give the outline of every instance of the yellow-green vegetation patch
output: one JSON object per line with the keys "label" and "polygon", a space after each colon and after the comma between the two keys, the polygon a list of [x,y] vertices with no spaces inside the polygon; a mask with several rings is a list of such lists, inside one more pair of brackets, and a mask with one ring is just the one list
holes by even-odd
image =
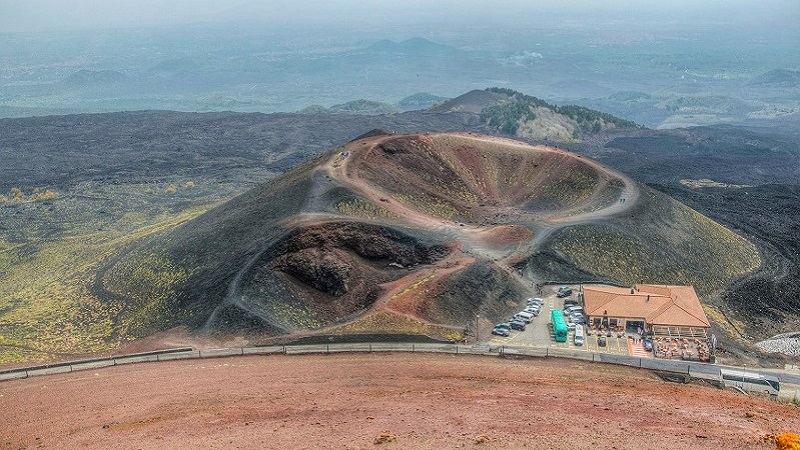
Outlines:
{"label": "yellow-green vegetation patch", "polygon": [[571,169],[563,169],[566,171],[559,177],[541,188],[542,189],[534,194],[537,198],[541,198],[554,199],[563,205],[574,205],[582,202],[588,200],[597,187],[598,181],[598,175],[593,169],[583,166],[578,166]]}
{"label": "yellow-green vegetation patch", "polygon": [[398,194],[393,196],[397,200],[410,205],[416,209],[428,215],[446,220],[452,220],[456,217],[467,217],[469,213],[459,210],[450,203],[446,201],[436,197],[422,193],[418,195],[404,195]]}
{"label": "yellow-green vegetation patch", "polygon": [[431,280],[436,276],[434,275],[430,275],[418,281],[407,287],[402,291],[391,296],[392,299],[398,298],[404,295],[417,289]]}
{"label": "yellow-green vegetation patch", "polygon": [[614,220],[604,225],[585,225],[568,228],[555,237],[551,245],[556,249],[566,255],[580,268],[593,273],[604,275],[624,284],[631,284],[643,282],[665,284],[692,284],[701,295],[709,294],[722,288],[733,279],[757,268],[761,260],[756,247],[745,239],[699,213],[660,193],[645,191],[643,195],[644,206],[631,218]]}
{"label": "yellow-green vegetation patch", "polygon": [[118,305],[104,304],[89,294],[88,287],[92,279],[89,268],[111,253],[108,248],[96,247],[91,243],[76,239],[42,245],[35,253],[16,255],[1,269],[5,274],[0,281],[0,308],[4,311],[0,315],[0,334],[4,342],[46,351],[71,352],[85,352],[102,350],[108,348],[107,338],[111,335],[112,316],[118,311]]}
{"label": "yellow-green vegetation patch", "polygon": [[420,321],[404,316],[387,312],[378,312],[361,318],[354,322],[335,328],[332,332],[338,334],[361,334],[384,333],[401,334],[424,335],[437,339],[449,341],[460,341],[464,339],[463,331],[443,326]]}
{"label": "yellow-green vegetation patch", "polygon": [[279,301],[274,301],[264,305],[265,309],[269,311],[270,317],[279,322],[287,325],[293,328],[315,329],[324,325],[315,315],[304,306],[284,303]]}
{"label": "yellow-green vegetation patch", "polygon": [[[162,214],[146,223],[138,223],[132,227],[123,219],[116,229],[62,238],[49,242],[35,242],[13,248],[4,239],[0,245],[7,251],[0,251],[0,341],[5,344],[27,348],[34,352],[87,353],[115,348],[130,330],[130,324],[126,323],[116,330],[114,324],[123,307],[119,302],[108,298],[98,298],[92,290],[96,273],[102,262],[138,239],[167,230],[200,214],[206,208],[196,208],[177,215]],[[170,284],[182,279],[183,274],[174,271],[155,277],[168,280],[147,288],[154,297],[146,306],[157,309]],[[28,355],[15,350],[2,352],[5,359]],[[163,265],[141,270],[156,272],[167,267]]]}
{"label": "yellow-green vegetation patch", "polygon": [[60,197],[59,193],[53,190],[36,187],[27,195],[22,188],[12,187],[7,195],[0,194],[0,203],[11,203],[34,202],[38,202],[54,200]]}
{"label": "yellow-green vegetation patch", "polygon": [[354,199],[339,201],[335,206],[338,212],[350,216],[361,217],[371,219],[394,219],[398,218],[397,214],[373,203],[359,198]]}
{"label": "yellow-green vegetation patch", "polygon": [[52,355],[44,352],[9,346],[3,346],[0,340],[0,364],[7,364],[21,361],[34,362],[44,361],[52,359]]}
{"label": "yellow-green vegetation patch", "polygon": [[177,299],[175,287],[188,279],[190,274],[184,269],[178,267],[168,260],[155,254],[140,254],[130,258],[124,258],[106,272],[103,283],[111,292],[126,299],[128,311],[121,321],[119,331],[121,335],[132,337],[142,337],[170,322],[174,304]]}

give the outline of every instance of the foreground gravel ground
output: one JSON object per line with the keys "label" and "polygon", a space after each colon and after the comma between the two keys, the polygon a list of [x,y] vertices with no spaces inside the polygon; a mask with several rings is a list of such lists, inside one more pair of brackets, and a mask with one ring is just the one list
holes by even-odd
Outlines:
{"label": "foreground gravel ground", "polygon": [[620,449],[664,448],[677,449],[774,449],[773,434],[800,430],[800,408],[703,386],[667,384],[645,370],[553,359],[509,360],[475,355],[361,354],[243,357],[141,364],[4,382],[0,386],[0,448],[227,448],[378,448],[417,449],[473,447],[487,448]]}

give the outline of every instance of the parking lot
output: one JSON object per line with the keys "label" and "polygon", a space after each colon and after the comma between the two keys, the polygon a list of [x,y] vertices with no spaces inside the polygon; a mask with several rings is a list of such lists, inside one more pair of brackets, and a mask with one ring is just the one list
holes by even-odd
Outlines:
{"label": "parking lot", "polygon": [[[556,292],[560,285],[544,286],[541,294],[535,296],[544,299],[544,304],[539,315],[527,326],[525,331],[511,331],[508,337],[492,336],[489,342],[494,345],[504,345],[542,347],[551,347],[599,353],[603,353],[649,357],[648,353],[638,348],[630,348],[626,337],[619,338],[615,336],[606,337],[606,346],[602,347],[598,345],[596,334],[588,335],[588,328],[585,338],[585,343],[582,347],[574,345],[574,330],[569,330],[567,342],[556,342],[553,337],[550,325],[550,309],[557,309],[562,312],[564,306],[564,300],[571,299],[576,300],[579,286],[567,285],[573,289],[573,294],[564,298],[558,298]],[[519,308],[520,312],[525,306],[526,299],[521,299]]]}

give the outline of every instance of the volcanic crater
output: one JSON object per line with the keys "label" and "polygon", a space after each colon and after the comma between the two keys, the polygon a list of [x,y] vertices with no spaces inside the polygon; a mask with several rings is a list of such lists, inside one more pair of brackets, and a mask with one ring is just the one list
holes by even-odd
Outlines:
{"label": "volcanic crater", "polygon": [[[113,292],[115,280],[137,275],[125,267],[136,267],[149,258],[166,259],[189,275],[169,285],[170,293],[157,315],[140,314],[145,323],[143,330],[158,330],[185,323],[208,331],[251,332],[266,335],[287,334],[388,333],[421,334],[444,340],[462,340],[465,324],[478,314],[492,320],[504,318],[528,295],[532,280],[582,273],[619,282],[644,281],[668,283],[692,282],[691,277],[635,280],[593,265],[592,253],[608,249],[591,245],[606,229],[614,230],[619,241],[657,247],[698,274],[716,272],[722,284],[750,269],[744,266],[708,267],[692,256],[692,247],[671,245],[670,236],[708,241],[708,233],[723,235],[725,252],[750,254],[752,245],[717,224],[656,192],[640,187],[628,177],[587,158],[563,150],[470,133],[434,133],[399,135],[375,130],[126,253],[124,263],[109,271],[103,282]],[[645,253],[627,253],[619,264],[654,266]],[[154,307],[131,301],[127,314]],[[633,217],[648,225],[617,223]],[[667,213],[655,211],[668,203]]]}

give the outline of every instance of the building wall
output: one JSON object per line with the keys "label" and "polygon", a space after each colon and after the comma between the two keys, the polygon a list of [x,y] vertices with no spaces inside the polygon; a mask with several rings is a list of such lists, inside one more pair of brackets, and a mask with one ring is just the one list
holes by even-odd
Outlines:
{"label": "building wall", "polygon": [[619,329],[621,327],[626,328],[628,322],[638,322],[644,325],[645,330],[650,328],[646,323],[644,318],[618,317],[609,317],[605,318],[602,316],[589,316],[588,324],[593,326],[597,323],[600,323],[606,320],[611,323],[607,325],[615,329]]}

